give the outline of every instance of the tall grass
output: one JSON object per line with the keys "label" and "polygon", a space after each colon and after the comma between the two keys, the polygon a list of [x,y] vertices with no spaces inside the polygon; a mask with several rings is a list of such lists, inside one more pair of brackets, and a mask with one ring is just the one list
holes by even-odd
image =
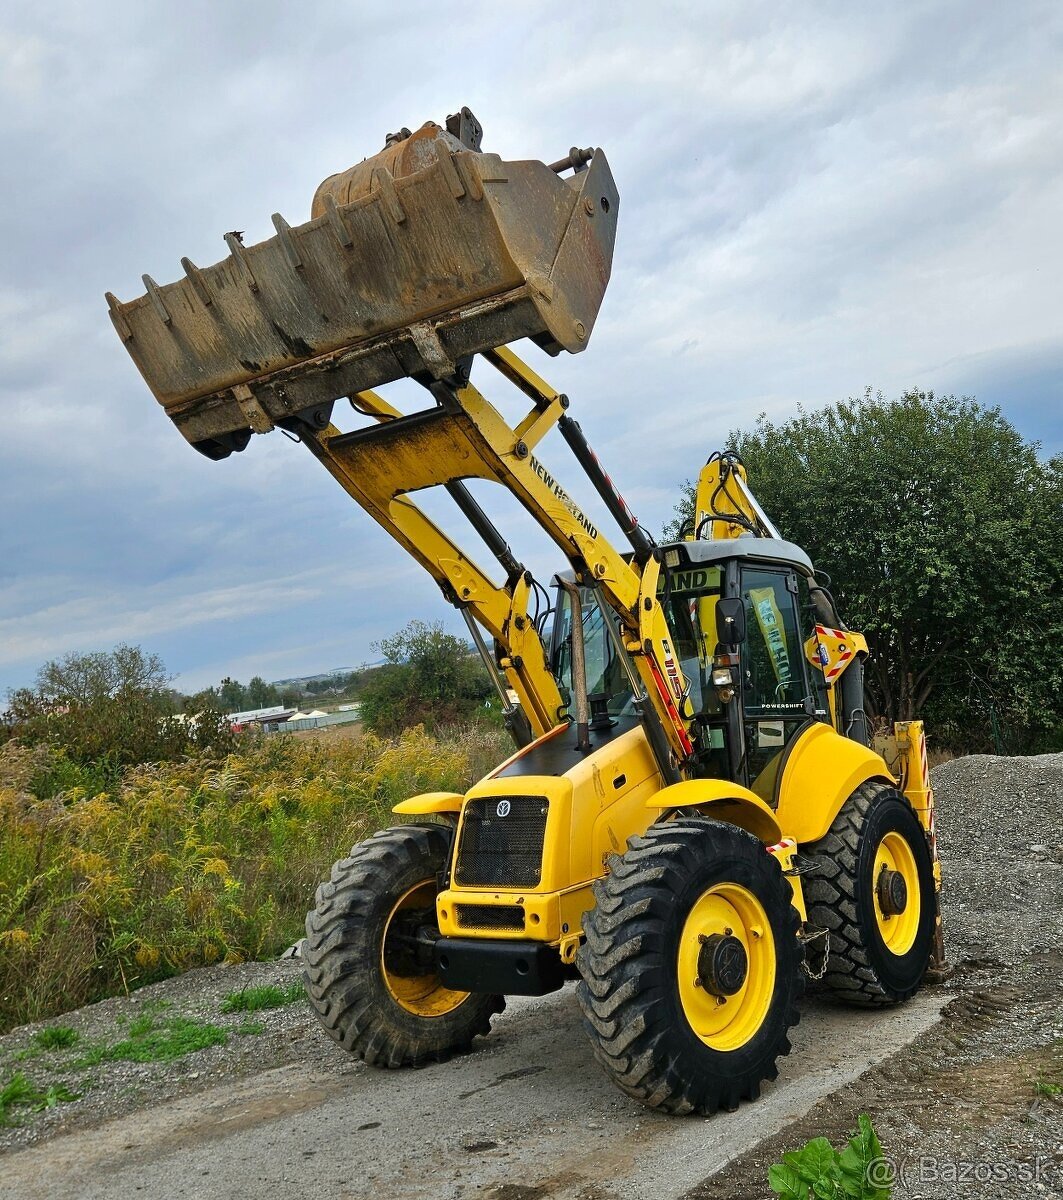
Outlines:
{"label": "tall grass", "polygon": [[249,741],[222,759],[201,758],[127,770],[108,791],[98,787],[115,776],[79,770],[49,750],[8,744],[0,752],[0,1031],[148,983],[198,965],[273,956],[298,937],[317,882],[353,843],[394,820],[389,811],[394,802],[423,790],[462,790],[509,752],[505,738],[496,731],[476,726],[431,738],[418,728],[389,741],[371,735],[335,743],[284,735]]}

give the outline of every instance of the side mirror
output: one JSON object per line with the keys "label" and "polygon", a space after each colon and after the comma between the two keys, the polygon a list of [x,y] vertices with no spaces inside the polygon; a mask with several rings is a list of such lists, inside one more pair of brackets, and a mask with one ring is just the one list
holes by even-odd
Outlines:
{"label": "side mirror", "polygon": [[746,623],[744,602],[739,596],[729,598],[722,598],[717,601],[715,610],[717,638],[720,643],[727,645],[737,645],[745,641],[746,635]]}

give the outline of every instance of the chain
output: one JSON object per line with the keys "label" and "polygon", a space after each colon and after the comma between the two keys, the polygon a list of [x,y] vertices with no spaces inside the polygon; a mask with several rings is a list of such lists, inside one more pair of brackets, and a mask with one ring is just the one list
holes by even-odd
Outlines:
{"label": "chain", "polygon": [[830,955],[830,932],[828,928],[824,928],[800,937],[806,948],[810,942],[822,937],[824,940],[822,965],[816,973],[808,965],[807,956],[802,963],[802,967],[808,977],[815,982],[822,979],[826,972]]}

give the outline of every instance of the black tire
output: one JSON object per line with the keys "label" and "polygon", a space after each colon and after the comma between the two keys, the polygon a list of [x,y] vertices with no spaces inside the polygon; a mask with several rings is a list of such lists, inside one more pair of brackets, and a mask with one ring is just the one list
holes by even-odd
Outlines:
{"label": "black tire", "polygon": [[[651,827],[644,836],[631,838],[625,855],[611,857],[608,875],[594,884],[596,908],[584,916],[585,942],[576,959],[582,979],[576,991],[596,1057],[624,1093],[650,1106],[674,1114],[709,1114],[757,1098],[763,1080],[777,1078],[776,1058],[789,1053],[788,1030],[799,1021],[798,1001],[803,987],[798,937],[799,916],[793,906],[791,888],[777,864],[755,836],[728,824],[700,818],[682,818]],[[774,979],[763,990],[769,1006],[746,1043],[729,1050],[712,1047],[696,1033],[685,1011],[679,980],[681,939],[692,937],[686,918],[712,889],[735,884],[755,896],[768,920],[775,957]]]}
{"label": "black tire", "polygon": [[[430,990],[439,976],[419,974],[425,968],[401,966],[389,975],[385,969],[385,937],[389,930],[388,955],[396,953],[394,913],[399,902],[412,893],[430,902],[450,851],[451,832],[439,824],[411,824],[383,831],[352,848],[350,856],[334,864],[330,878],[317,889],[315,909],[307,914],[303,953],[305,986],[314,1011],[328,1034],[344,1048],[373,1066],[414,1066],[443,1061],[468,1050],[475,1036],[488,1033],[492,1016],[505,1008],[504,998],[494,995],[452,993],[438,984],[442,1010],[438,1015],[422,1015],[427,1001],[401,1003],[389,985],[424,983]],[[434,910],[427,905],[416,909],[418,922],[434,925]]]}
{"label": "black tire", "polygon": [[[802,854],[816,861],[816,869],[804,877],[809,925],[829,930],[829,959],[821,985],[829,994],[853,1006],[870,1007],[899,1003],[911,997],[919,989],[929,965],[935,933],[936,903],[932,861],[925,834],[906,798],[889,784],[873,781],[859,786],[844,804],[824,839],[802,849]],[[919,881],[919,909],[913,944],[903,953],[894,953],[884,940],[876,913],[876,851],[887,834],[900,835],[912,853]]]}

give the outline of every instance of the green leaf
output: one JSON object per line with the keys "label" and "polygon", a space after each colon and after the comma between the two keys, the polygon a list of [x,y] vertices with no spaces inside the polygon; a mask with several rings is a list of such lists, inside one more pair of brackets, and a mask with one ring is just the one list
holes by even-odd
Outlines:
{"label": "green leaf", "polygon": [[860,1114],[858,1121],[859,1127],[839,1157],[840,1182],[843,1194],[853,1200],[888,1200],[892,1189],[881,1187],[881,1176],[874,1175],[874,1181],[868,1179],[869,1169],[873,1164],[885,1164],[882,1147],[867,1114]]}
{"label": "green leaf", "polygon": [[775,1164],[769,1168],[768,1181],[773,1192],[780,1196],[782,1200],[808,1200],[809,1194],[808,1186],[802,1181],[793,1167],[785,1164]]}
{"label": "green leaf", "polygon": [[835,1171],[837,1163],[837,1155],[827,1138],[819,1137],[809,1141],[801,1150],[784,1155],[783,1161],[794,1168],[802,1180],[811,1186],[826,1178],[830,1178]]}
{"label": "green leaf", "polygon": [[56,1084],[49,1087],[45,1093],[32,1105],[32,1112],[39,1112],[56,1107],[60,1103],[72,1102],[78,1100],[82,1094],[72,1091],[63,1084]]}

